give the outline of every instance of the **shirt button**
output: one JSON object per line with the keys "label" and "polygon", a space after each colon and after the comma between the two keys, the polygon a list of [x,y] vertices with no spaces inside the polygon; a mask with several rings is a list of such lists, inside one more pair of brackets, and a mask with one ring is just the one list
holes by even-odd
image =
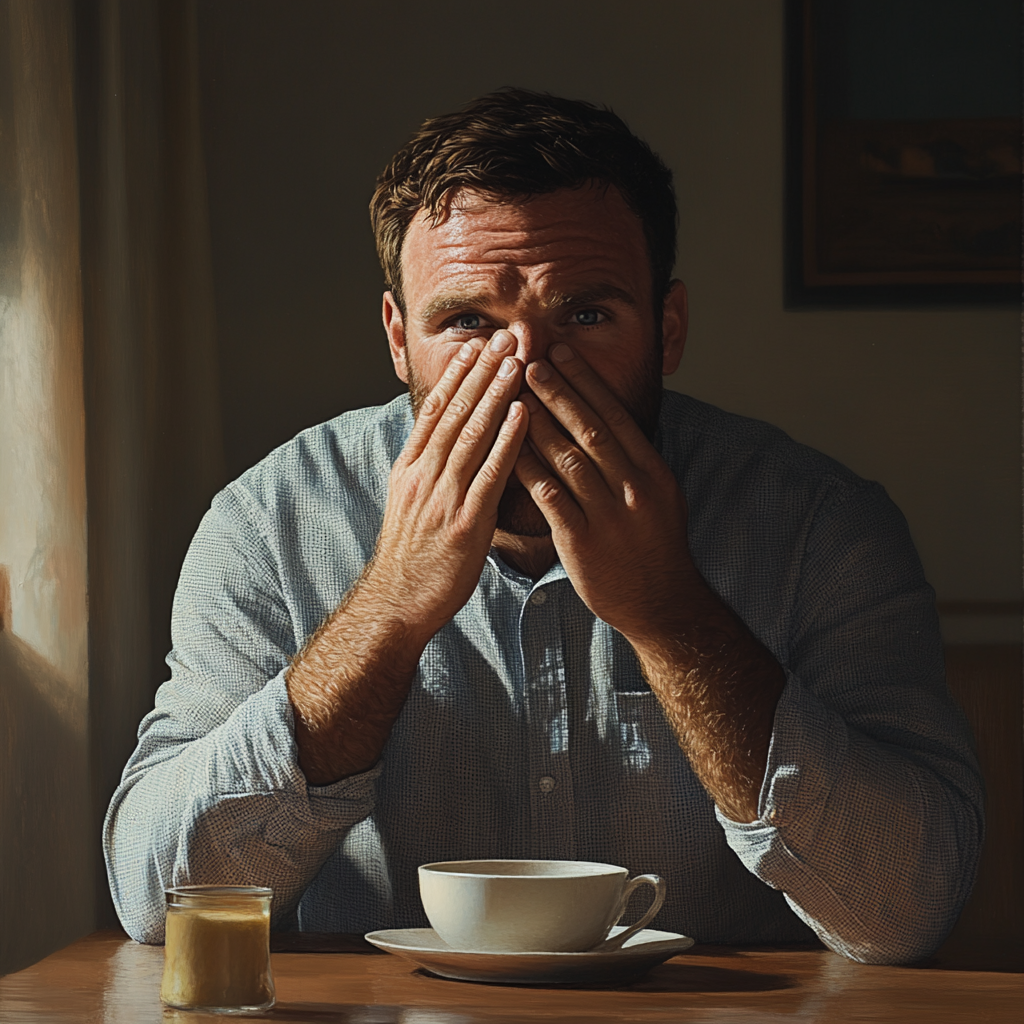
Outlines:
{"label": "shirt button", "polygon": [[541,590],[537,590],[530,596],[530,602],[535,605],[543,605],[547,599],[547,595],[545,591]]}
{"label": "shirt button", "polygon": [[556,787],[556,780],[552,777],[548,776],[544,776],[539,779],[538,784],[542,793],[551,793]]}

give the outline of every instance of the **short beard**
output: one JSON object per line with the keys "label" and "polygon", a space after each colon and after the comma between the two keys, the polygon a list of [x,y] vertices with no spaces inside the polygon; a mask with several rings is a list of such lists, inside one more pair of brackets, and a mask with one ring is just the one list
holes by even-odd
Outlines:
{"label": "short beard", "polygon": [[[647,439],[653,443],[658,432],[662,393],[661,371],[662,351],[660,322],[656,320],[657,328],[656,336],[645,357],[621,383],[615,386],[605,383],[630,414]],[[545,537],[551,535],[550,527],[540,510],[513,472],[499,501],[496,529],[510,535],[522,537]],[[420,409],[431,390],[419,376],[406,348],[406,362],[410,400],[414,417],[418,417]],[[570,436],[564,427],[560,427],[563,433]],[[543,464],[544,458],[536,453]]]}

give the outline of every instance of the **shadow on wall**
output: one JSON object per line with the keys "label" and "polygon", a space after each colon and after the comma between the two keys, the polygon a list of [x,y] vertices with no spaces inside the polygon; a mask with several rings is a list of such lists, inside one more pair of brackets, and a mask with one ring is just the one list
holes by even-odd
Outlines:
{"label": "shadow on wall", "polygon": [[0,975],[22,968],[81,935],[81,887],[92,885],[93,853],[82,849],[81,836],[90,831],[90,792],[86,766],[87,744],[86,715],[73,687],[45,658],[11,631],[10,579],[6,567],[0,566],[0,823],[0,901],[6,926],[0,932]]}

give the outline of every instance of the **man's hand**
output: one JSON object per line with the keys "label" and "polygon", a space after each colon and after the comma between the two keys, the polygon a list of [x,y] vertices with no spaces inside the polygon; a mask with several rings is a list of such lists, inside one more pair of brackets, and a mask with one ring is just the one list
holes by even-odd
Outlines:
{"label": "man's hand", "polygon": [[527,380],[535,396],[523,396],[530,413],[529,444],[521,452],[515,470],[550,525],[556,551],[577,592],[594,613],[622,633],[633,645],[643,670],[698,777],[725,815],[738,821],[755,821],[775,711],[786,677],[776,661],[702,579],[691,558],[686,537],[687,505],[675,477],[618,399],[578,355],[560,343],[549,352],[557,368],[541,360],[529,366]]}
{"label": "man's hand", "polygon": [[355,586],[291,664],[286,684],[295,713],[295,732],[300,764],[310,784],[323,785],[368,769],[376,762],[407,696],[421,654],[430,638],[458,612],[476,588],[492,540],[500,498],[526,435],[527,416],[521,403],[512,401],[521,383],[522,365],[513,358],[514,338],[501,330],[487,342],[480,338],[465,344],[421,406],[407,444],[393,467],[382,527],[373,557]]}
{"label": "man's hand", "polygon": [[494,535],[499,502],[526,434],[526,417],[523,405],[512,401],[520,386],[522,365],[514,358],[515,340],[508,331],[496,331],[489,342],[479,338],[465,343],[431,393],[424,399],[407,443],[391,472],[387,505],[375,553],[360,586],[377,591],[379,599],[422,640],[423,645],[464,606],[477,584]]}
{"label": "man's hand", "polygon": [[545,362],[532,363],[527,378],[534,395],[523,395],[530,412],[529,442],[520,455],[515,471],[549,523],[556,551],[578,594],[595,614],[638,644],[672,629],[673,606],[699,577],[691,562],[686,537],[686,502],[673,473],[620,402],[594,372],[563,343],[550,352],[561,373]]}

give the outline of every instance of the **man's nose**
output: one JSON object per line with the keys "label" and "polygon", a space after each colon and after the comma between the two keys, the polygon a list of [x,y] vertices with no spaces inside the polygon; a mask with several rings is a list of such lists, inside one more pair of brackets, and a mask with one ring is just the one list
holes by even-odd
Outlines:
{"label": "man's nose", "polygon": [[549,332],[543,323],[528,321],[509,324],[508,329],[517,339],[517,345],[515,356],[527,366],[532,362],[546,357],[548,349],[553,342]]}

